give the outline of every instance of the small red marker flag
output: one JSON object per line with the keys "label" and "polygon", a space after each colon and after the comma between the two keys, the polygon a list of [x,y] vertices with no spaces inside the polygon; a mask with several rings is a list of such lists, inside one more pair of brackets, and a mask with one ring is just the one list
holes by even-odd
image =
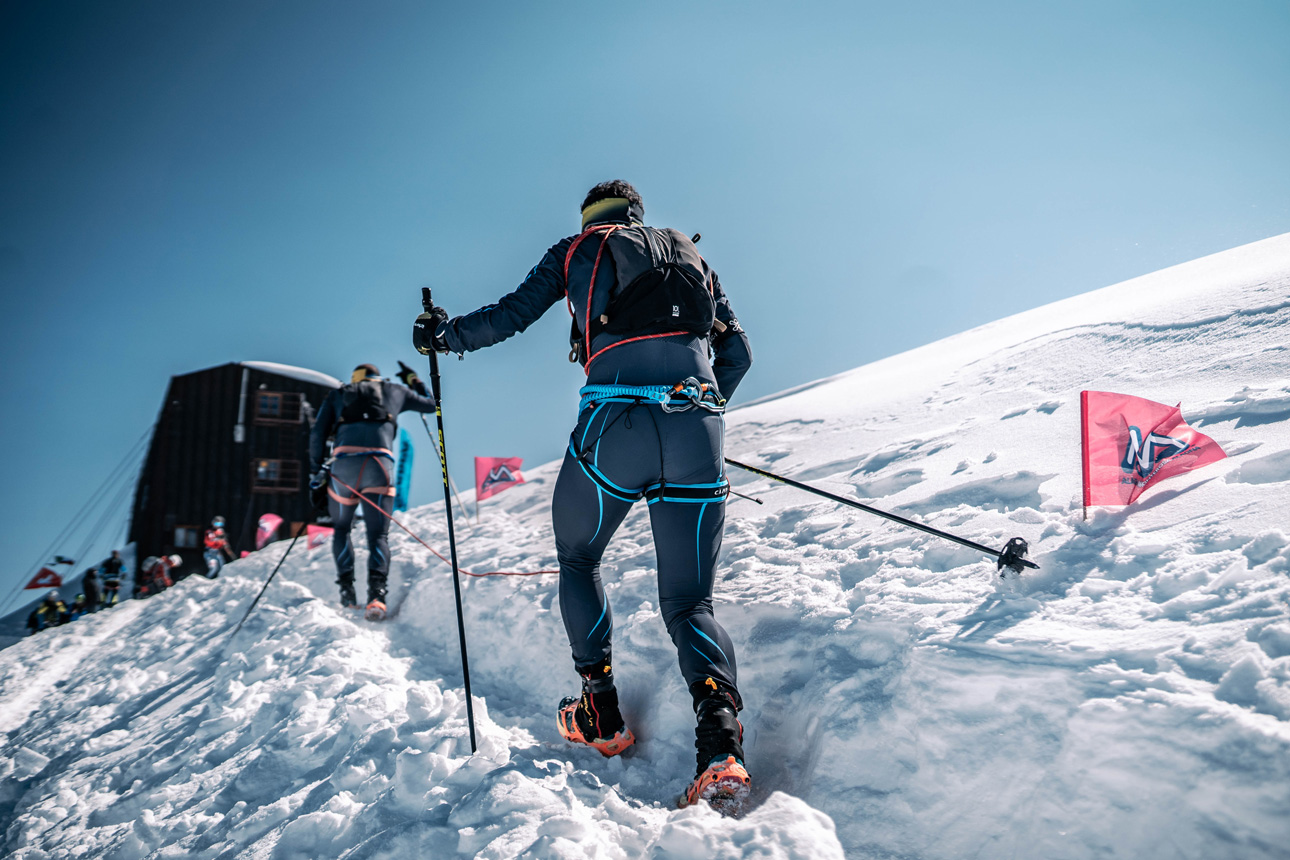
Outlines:
{"label": "small red marker flag", "polygon": [[54,588],[62,586],[63,582],[60,576],[54,571],[47,567],[42,567],[35,577],[24,587],[24,590],[31,589]]}
{"label": "small red marker flag", "polygon": [[1227,456],[1214,440],[1190,427],[1181,416],[1181,404],[1173,407],[1134,396],[1083,390],[1081,397],[1084,505],[1129,505],[1155,482],[1222,460]]}
{"label": "small red marker flag", "polygon": [[311,524],[307,526],[307,547],[311,550],[323,545],[334,536],[334,529],[330,527],[319,526]]}
{"label": "small red marker flag", "polygon": [[508,458],[496,457],[475,457],[477,501],[485,499],[513,486],[526,482],[520,470],[523,458],[515,457]]}
{"label": "small red marker flag", "polygon": [[259,518],[256,536],[256,549],[261,549],[270,541],[283,521],[281,517],[275,514],[270,513],[266,513]]}

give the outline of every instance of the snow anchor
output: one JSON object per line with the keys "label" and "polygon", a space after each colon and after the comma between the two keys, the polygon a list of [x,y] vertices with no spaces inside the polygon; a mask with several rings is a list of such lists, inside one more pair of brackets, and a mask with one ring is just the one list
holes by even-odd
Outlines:
{"label": "snow anchor", "polygon": [[727,464],[763,477],[768,478],[898,523],[957,543],[995,558],[997,562],[997,568],[1002,576],[1004,567],[1020,575],[1025,568],[1038,569],[1037,564],[1025,558],[1029,548],[1027,542],[1022,537],[1012,537],[1002,550],[995,550],[981,544],[873,507],[817,488],[771,472],[739,462],[729,458],[723,458]]}
{"label": "snow anchor", "polygon": [[[436,351],[432,350],[428,353],[432,391],[434,399],[438,431],[438,443],[437,447],[443,478],[444,497],[454,588],[460,647],[462,659],[464,687],[472,755],[477,751],[473,703],[471,692],[457,552],[451,502],[451,490],[446,453],[444,426],[441,404],[441,384]],[[422,299],[424,312],[428,314],[434,310],[430,287],[422,287]]]}

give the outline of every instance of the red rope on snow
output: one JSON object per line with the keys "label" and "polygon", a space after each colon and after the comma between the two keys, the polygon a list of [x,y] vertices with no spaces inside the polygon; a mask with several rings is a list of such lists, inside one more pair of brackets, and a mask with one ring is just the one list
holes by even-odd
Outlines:
{"label": "red rope on snow", "polygon": [[[335,480],[339,484],[354,493],[358,498],[379,510],[387,518],[442,561],[451,565],[450,561],[405,526],[391,514],[384,511],[383,507],[366,496],[360,491],[340,479],[333,474],[329,474],[330,479]],[[558,574],[559,570],[543,570],[532,572],[496,572],[475,573],[459,568],[462,574],[474,577],[503,576],[531,576],[553,574]]]}

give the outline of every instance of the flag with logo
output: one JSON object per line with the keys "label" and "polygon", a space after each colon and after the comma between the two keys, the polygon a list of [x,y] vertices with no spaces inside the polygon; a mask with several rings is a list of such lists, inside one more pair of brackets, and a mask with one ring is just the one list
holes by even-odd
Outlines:
{"label": "flag with logo", "polygon": [[508,458],[492,457],[475,457],[477,501],[481,501],[520,483],[524,483],[524,478],[520,470],[523,458],[515,457]]}
{"label": "flag with logo", "polygon": [[398,456],[396,470],[395,487],[396,491],[393,510],[402,511],[408,508],[414,452],[410,436],[405,428],[399,430],[398,445]]}
{"label": "flag with logo", "polygon": [[63,582],[58,573],[47,567],[42,567],[36,575],[23,589],[35,589],[54,588],[62,586]]}
{"label": "flag with logo", "polygon": [[1081,399],[1084,505],[1127,505],[1136,500],[1146,488],[1161,480],[1178,475],[1225,458],[1226,454],[1214,440],[1190,427],[1182,418],[1181,404],[1173,407],[1134,396],[1106,392],[1082,391]]}
{"label": "flag with logo", "polygon": [[334,532],[334,528],[315,525],[307,525],[307,548],[311,550],[323,545],[332,538]]}
{"label": "flag with logo", "polygon": [[263,515],[259,518],[256,535],[256,546],[257,550],[263,548],[273,537],[283,520],[279,515],[268,513]]}

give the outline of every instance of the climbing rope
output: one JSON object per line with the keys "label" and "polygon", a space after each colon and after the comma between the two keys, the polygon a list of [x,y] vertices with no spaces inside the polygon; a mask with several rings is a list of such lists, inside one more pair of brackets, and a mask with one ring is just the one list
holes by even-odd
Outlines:
{"label": "climbing rope", "polygon": [[[330,477],[343,487],[350,491],[358,498],[379,510],[387,518],[442,561],[451,565],[450,560],[436,550],[408,528],[391,514],[386,512],[381,505],[341,479],[333,473]],[[554,574],[558,574],[559,570],[542,570],[530,572],[508,572],[498,571],[478,573],[460,569],[461,574],[474,577],[503,576],[532,576]]]}

